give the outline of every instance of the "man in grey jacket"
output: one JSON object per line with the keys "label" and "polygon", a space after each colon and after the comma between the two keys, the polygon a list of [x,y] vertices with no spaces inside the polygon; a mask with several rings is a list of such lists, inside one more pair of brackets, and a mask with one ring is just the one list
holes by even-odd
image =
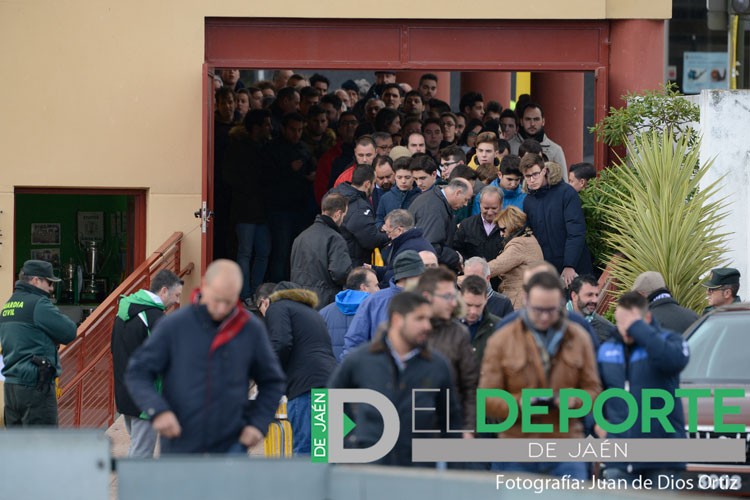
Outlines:
{"label": "man in grey jacket", "polygon": [[293,243],[291,255],[291,277],[292,281],[317,293],[319,298],[318,309],[332,303],[336,294],[341,290],[352,265],[346,242],[340,232],[340,227],[346,215],[348,207],[348,200],[340,194],[330,193],[322,199],[322,213],[316,217],[314,223],[299,235]]}
{"label": "man in grey jacket", "polygon": [[455,270],[459,270],[462,263],[462,258],[452,247],[456,226],[454,219],[454,211],[467,205],[473,194],[473,187],[466,179],[456,178],[443,188],[435,188],[419,196],[409,208],[409,212],[414,216],[416,227],[422,229],[424,238],[432,244],[438,257],[439,262]]}

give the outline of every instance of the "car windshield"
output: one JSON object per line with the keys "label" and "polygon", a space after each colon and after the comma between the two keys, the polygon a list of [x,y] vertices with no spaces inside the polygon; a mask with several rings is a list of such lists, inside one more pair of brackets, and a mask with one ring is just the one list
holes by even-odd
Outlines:
{"label": "car windshield", "polygon": [[690,350],[690,360],[681,377],[683,382],[694,383],[710,382],[743,383],[750,383],[750,342],[748,342],[748,326],[750,322],[749,314],[733,313],[727,314],[717,314],[707,318],[687,340]]}

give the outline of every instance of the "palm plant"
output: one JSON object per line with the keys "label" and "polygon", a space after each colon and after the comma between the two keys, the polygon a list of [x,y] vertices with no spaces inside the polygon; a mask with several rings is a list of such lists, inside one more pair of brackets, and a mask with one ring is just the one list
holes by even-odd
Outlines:
{"label": "palm plant", "polygon": [[727,233],[721,233],[721,223],[727,204],[725,198],[717,199],[719,181],[699,190],[699,183],[712,164],[699,165],[699,139],[696,144],[688,133],[676,138],[671,131],[652,130],[635,136],[627,146],[627,164],[622,160],[608,171],[606,189],[595,185],[599,199],[598,210],[606,227],[603,236],[611,256],[615,249],[624,257],[613,261],[612,275],[620,283],[623,290],[629,289],[639,274],[647,270],[658,271],[663,275],[672,294],[683,306],[699,311],[705,303],[705,290],[699,285],[701,277],[712,267],[718,267],[725,262],[724,256]]}

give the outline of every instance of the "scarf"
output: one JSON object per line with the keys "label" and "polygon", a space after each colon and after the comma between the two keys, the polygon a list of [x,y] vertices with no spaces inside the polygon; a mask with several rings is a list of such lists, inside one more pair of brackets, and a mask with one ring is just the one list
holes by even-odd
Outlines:
{"label": "scarf", "polygon": [[[227,317],[219,324],[218,329],[210,346],[209,355],[215,351],[220,347],[228,343],[239,333],[250,318],[249,314],[238,300],[237,305]],[[191,303],[195,306],[200,307],[199,301],[201,296],[200,289],[195,289],[191,295]]]}

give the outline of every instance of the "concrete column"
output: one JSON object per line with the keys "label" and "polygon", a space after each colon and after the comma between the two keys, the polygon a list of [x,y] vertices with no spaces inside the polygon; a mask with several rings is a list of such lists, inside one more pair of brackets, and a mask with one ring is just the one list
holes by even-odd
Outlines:
{"label": "concrete column", "polygon": [[549,73],[532,73],[531,82],[531,92],[532,100],[540,104],[544,110],[545,130],[548,138],[562,146],[568,166],[583,160],[583,132],[584,75],[580,72]]}
{"label": "concrete column", "polygon": [[461,72],[461,96],[470,91],[480,92],[483,96],[485,104],[491,100],[496,100],[502,105],[503,109],[508,107],[511,97],[511,72],[483,71],[485,72]]}
{"label": "concrete column", "polygon": [[434,74],[438,79],[438,88],[436,98],[443,101],[450,103],[451,71],[433,71],[429,70],[421,71],[415,71],[401,71],[397,72],[397,83],[407,83],[412,86],[414,90],[418,90],[419,80],[422,74],[429,73]]}

